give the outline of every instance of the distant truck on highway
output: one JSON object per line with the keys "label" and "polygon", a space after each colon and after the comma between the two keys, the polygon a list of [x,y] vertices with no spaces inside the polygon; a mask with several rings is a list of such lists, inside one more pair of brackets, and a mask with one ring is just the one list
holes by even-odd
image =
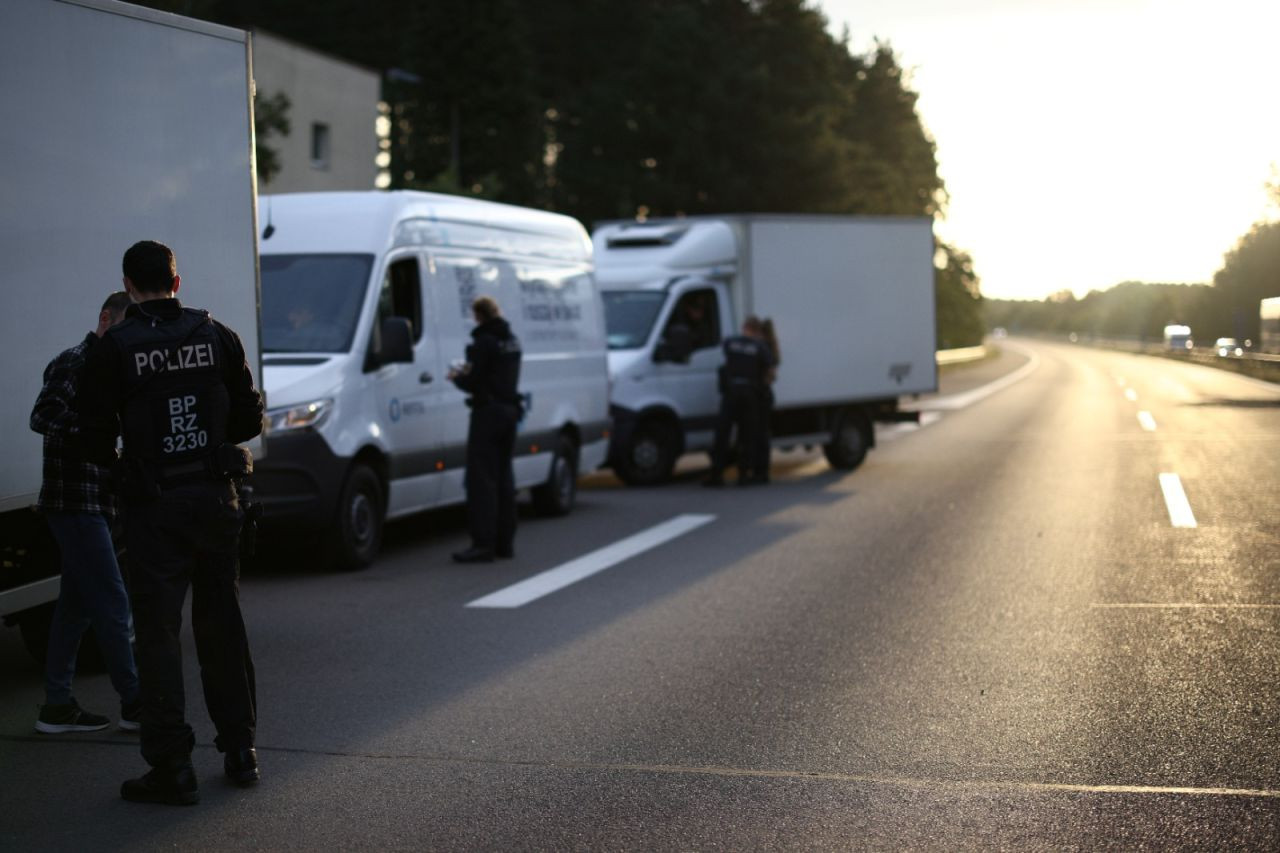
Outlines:
{"label": "distant truck on highway", "polygon": [[0,393],[5,402],[0,418],[6,449],[0,456],[0,613],[6,625],[19,625],[29,651],[43,658],[52,606],[59,592],[58,554],[43,519],[32,511],[41,483],[42,442],[27,422],[47,363],[62,350],[79,342],[94,326],[106,294],[121,289],[121,256],[138,239],[157,239],[173,247],[178,257],[186,296],[240,333],[251,365],[258,371],[257,271],[248,33],[108,0],[4,0],[0,15],[0,172],[5,200],[0,210],[0,256],[6,307],[0,315],[5,346]]}
{"label": "distant truck on highway", "polygon": [[1189,326],[1178,324],[1165,325],[1163,332],[1164,349],[1175,352],[1190,352],[1194,346],[1191,330]]}
{"label": "distant truck on highway", "polygon": [[931,219],[788,215],[739,215],[604,224],[593,233],[597,273],[605,303],[611,382],[612,433],[609,462],[619,477],[629,484],[655,484],[668,479],[680,454],[711,449],[719,403],[717,380],[723,338],[737,334],[746,315],[773,318],[780,340],[781,362],[775,387],[776,402],[770,425],[775,446],[820,445],[833,468],[856,469],[874,443],[873,422],[913,420],[917,415],[899,410],[899,397],[937,390],[933,239]]}
{"label": "distant truck on highway", "polygon": [[1260,300],[1260,334],[1258,350],[1263,353],[1274,354],[1280,354],[1280,296]]}

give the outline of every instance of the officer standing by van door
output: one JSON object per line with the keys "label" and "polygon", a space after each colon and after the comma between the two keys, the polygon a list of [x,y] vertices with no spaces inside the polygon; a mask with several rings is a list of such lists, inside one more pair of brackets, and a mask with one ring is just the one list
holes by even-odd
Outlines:
{"label": "officer standing by van door", "polygon": [[462,367],[450,370],[447,378],[469,396],[470,417],[467,444],[465,484],[472,547],[452,555],[455,561],[463,563],[492,562],[496,557],[513,558],[516,517],[513,459],[515,436],[521,413],[518,385],[522,353],[519,340],[512,332],[495,299],[481,296],[472,303],[472,312],[477,325],[472,332],[473,342],[466,348],[466,362]]}
{"label": "officer standing by van door", "polygon": [[725,361],[720,369],[721,405],[716,426],[711,472],[702,483],[707,486],[724,486],[723,473],[728,463],[731,436],[736,426],[743,457],[739,463],[739,486],[768,482],[768,472],[753,470],[762,456],[767,459],[767,450],[762,454],[761,446],[767,439],[763,419],[763,404],[769,373],[776,361],[764,339],[761,322],[754,316],[748,316],[743,324],[742,334],[727,338],[722,345]]}
{"label": "officer standing by van door", "polygon": [[235,785],[253,784],[260,778],[254,743],[256,720],[255,676],[239,602],[239,540],[243,517],[236,482],[251,471],[251,456],[236,445],[261,433],[264,409],[238,335],[202,311],[186,308],[175,298],[181,283],[172,251],[161,243],[142,241],[129,248],[123,259],[124,285],[134,301],[122,322],[106,333],[87,359],[79,408],[85,455],[101,465],[114,462],[116,437],[122,433],[124,482],[121,488],[133,600],[141,701],[141,752],[152,770],[140,778],[124,781],[120,793],[128,801],[191,805],[200,799],[191,757],[195,736],[186,718],[179,633],[187,587],[192,586],[192,622],[207,709],[217,729],[216,746],[224,755],[224,775]]}

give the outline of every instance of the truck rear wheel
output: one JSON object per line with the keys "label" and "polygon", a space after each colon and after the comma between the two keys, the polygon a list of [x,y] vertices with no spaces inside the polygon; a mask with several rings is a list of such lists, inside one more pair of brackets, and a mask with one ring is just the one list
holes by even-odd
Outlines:
{"label": "truck rear wheel", "polygon": [[340,496],[336,523],[330,537],[333,567],[339,570],[358,570],[367,567],[379,551],[384,521],[383,490],[381,479],[373,469],[363,464],[356,464],[349,473]]}
{"label": "truck rear wheel", "polygon": [[864,460],[870,445],[870,424],[862,413],[852,409],[846,409],[838,414],[832,432],[832,440],[823,447],[825,457],[833,468],[840,470],[852,470],[857,468]]}
{"label": "truck rear wheel", "polygon": [[562,516],[568,514],[572,509],[576,500],[578,457],[577,447],[569,437],[563,435],[558,438],[547,481],[541,485],[534,487],[531,491],[535,510],[540,514],[546,516]]}
{"label": "truck rear wheel", "polygon": [[655,485],[666,481],[671,475],[677,457],[677,439],[673,430],[661,421],[643,422],[637,426],[615,467],[615,472],[627,485]]}

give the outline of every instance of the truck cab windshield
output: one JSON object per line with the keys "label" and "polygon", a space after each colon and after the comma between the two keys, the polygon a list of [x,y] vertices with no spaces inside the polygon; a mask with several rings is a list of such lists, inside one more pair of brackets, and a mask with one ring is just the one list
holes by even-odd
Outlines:
{"label": "truck cab windshield", "polygon": [[650,332],[667,296],[666,291],[603,291],[602,296],[604,305],[608,349],[635,349],[644,346],[648,339]]}
{"label": "truck cab windshield", "polygon": [[367,286],[374,256],[366,254],[261,255],[261,288],[262,346],[265,353],[340,353],[349,352]]}

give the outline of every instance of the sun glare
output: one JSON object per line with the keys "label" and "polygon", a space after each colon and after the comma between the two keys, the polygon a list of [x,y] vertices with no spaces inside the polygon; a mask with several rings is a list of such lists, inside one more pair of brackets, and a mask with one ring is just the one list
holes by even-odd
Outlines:
{"label": "sun glare", "polygon": [[1278,5],[1232,0],[1221,2],[1049,2],[1012,4],[1003,0],[945,4],[922,0],[880,5],[830,1],[821,4],[838,32],[847,21],[855,50],[867,50],[876,36],[889,40],[913,75],[921,116],[938,143],[941,172],[952,198],[947,217],[938,234],[972,252],[987,296],[1034,299],[1065,288],[1080,294],[1124,281],[1207,282],[1237,239],[1267,212],[1266,182],[1280,157],[1280,111],[1273,109],[1274,35],[1280,28]]}

